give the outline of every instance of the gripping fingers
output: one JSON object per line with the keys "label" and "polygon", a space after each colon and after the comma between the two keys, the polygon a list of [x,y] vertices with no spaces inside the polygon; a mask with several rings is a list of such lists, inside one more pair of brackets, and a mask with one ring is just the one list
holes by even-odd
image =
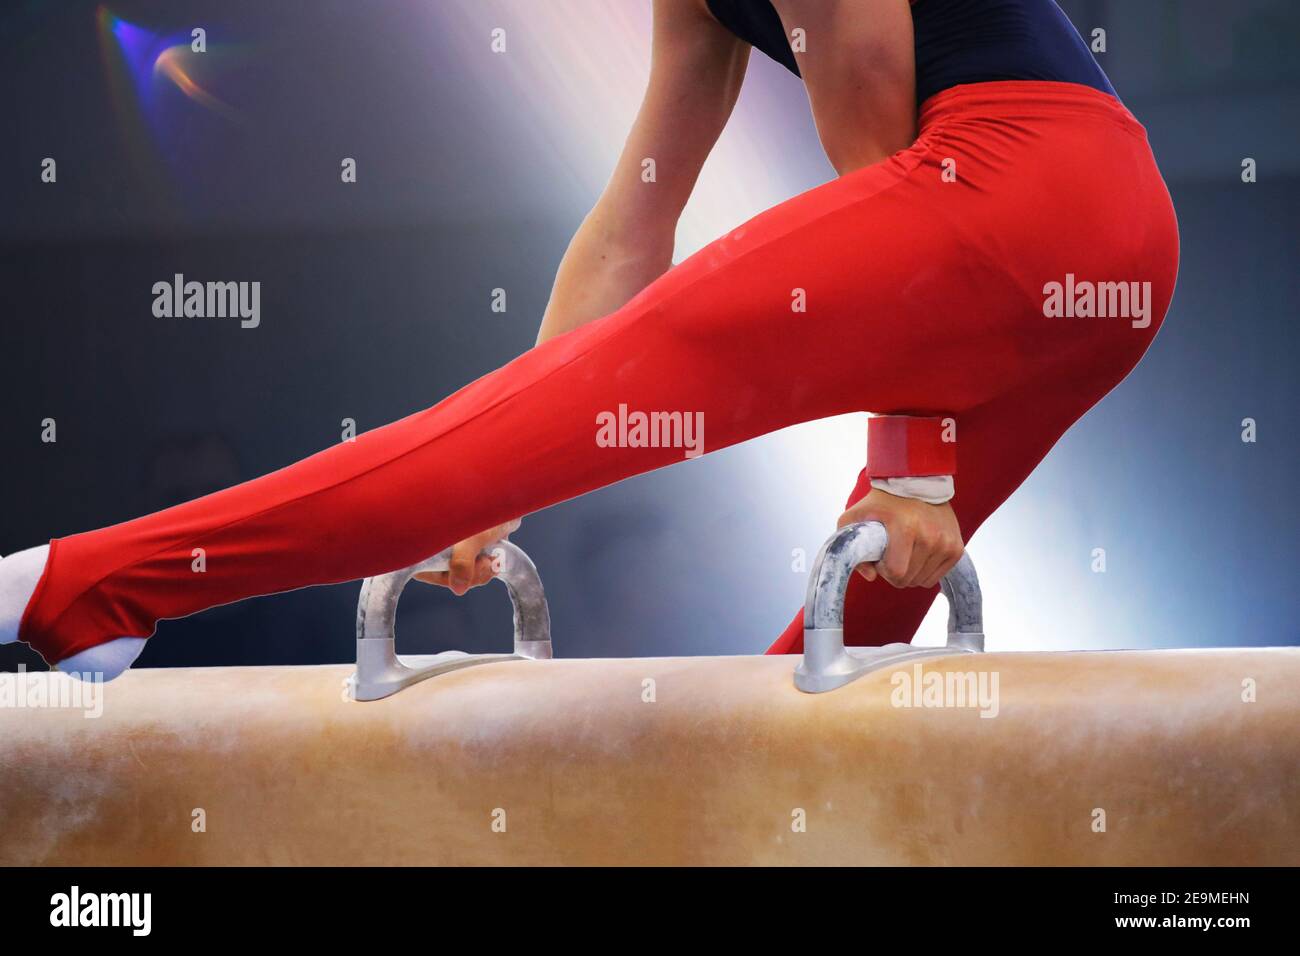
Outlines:
{"label": "gripping fingers", "polygon": [[889,523],[889,546],[882,560],[874,565],[860,565],[857,570],[869,582],[881,577],[894,587],[933,587],[952,569],[960,558],[962,551],[960,541],[949,541],[945,536],[923,537],[912,527],[904,522],[895,520]]}
{"label": "gripping fingers", "polygon": [[488,542],[475,538],[455,546],[449,564],[448,585],[455,594],[462,595],[472,588],[485,584],[492,579],[494,573],[491,556],[480,553]]}
{"label": "gripping fingers", "polygon": [[471,539],[467,542],[462,542],[454,546],[449,563],[448,579],[451,590],[458,595],[462,595],[469,589],[475,570],[477,554],[476,539]]}
{"label": "gripping fingers", "polygon": [[448,562],[449,570],[445,572],[424,572],[416,575],[416,579],[426,583],[447,587],[459,596],[471,589],[487,584],[496,575],[495,559],[491,546],[507,539],[510,533],[519,527],[521,521],[517,519],[506,524],[474,536],[454,545]]}
{"label": "gripping fingers", "polygon": [[947,551],[935,545],[923,556],[923,560],[911,580],[912,586],[931,587],[937,584],[948,564]]}
{"label": "gripping fingers", "polygon": [[912,528],[896,521],[893,528],[889,528],[889,545],[883,558],[875,567],[886,581],[896,587],[907,587],[915,573],[912,565],[916,542],[915,532]]}
{"label": "gripping fingers", "polygon": [[453,578],[451,572],[424,572],[416,575],[416,580],[449,588],[459,596],[471,589],[487,584],[494,576],[493,559],[487,555],[478,555],[468,574],[468,582],[465,577]]}
{"label": "gripping fingers", "polygon": [[927,588],[937,586],[941,580],[956,564],[963,552],[963,546],[960,538],[941,533],[926,542],[923,547],[923,565],[914,576],[912,584]]}

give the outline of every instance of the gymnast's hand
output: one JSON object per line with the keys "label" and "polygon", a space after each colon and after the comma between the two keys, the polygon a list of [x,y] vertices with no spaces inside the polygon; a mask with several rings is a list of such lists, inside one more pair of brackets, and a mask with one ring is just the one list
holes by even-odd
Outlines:
{"label": "gymnast's hand", "polygon": [[882,560],[874,564],[860,564],[856,570],[869,581],[874,581],[878,575],[896,587],[933,587],[958,562],[964,549],[960,528],[950,504],[935,505],[913,499],[898,497],[877,489],[873,489],[839,518],[837,529],[856,522],[878,521],[884,524],[888,534],[888,545]]}
{"label": "gymnast's hand", "polygon": [[416,575],[416,580],[450,588],[457,596],[462,595],[472,588],[482,586],[494,578],[493,556],[482,553],[495,543],[508,539],[509,534],[518,529],[521,523],[519,518],[477,534],[454,545],[450,562],[450,570],[446,572],[426,572]]}

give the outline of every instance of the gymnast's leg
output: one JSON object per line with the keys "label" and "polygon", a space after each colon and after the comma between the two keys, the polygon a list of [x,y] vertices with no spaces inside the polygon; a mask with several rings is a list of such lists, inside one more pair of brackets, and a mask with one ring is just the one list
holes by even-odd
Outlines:
{"label": "gymnast's leg", "polygon": [[[547,342],[432,407],[253,481],[119,525],[54,541],[19,632],[53,664],[117,638],[147,638],[158,622],[254,595],[361,578],[413,564],[474,532],[613,482],[796,423],[862,408],[935,403],[944,408],[968,405],[1001,384],[997,374],[968,375],[937,382],[910,370],[953,362],[977,343],[955,330],[936,345],[929,297],[901,304],[912,249],[940,242],[939,229],[897,193],[919,169],[920,151],[908,164],[888,163],[843,177],[770,210],[678,265],[613,314]],[[602,441],[597,423],[620,410],[675,414],[702,428],[698,447],[631,447]],[[870,263],[853,269],[825,253],[827,248],[850,250]],[[792,309],[792,289],[809,289],[807,311]],[[994,349],[999,336],[983,335]]]}
{"label": "gymnast's leg", "polygon": [[[54,541],[16,632],[53,664],[121,638],[148,638],[157,622],[255,595],[360,578],[404,567],[480,531],[598,487],[800,422],[855,410],[964,415],[1043,376],[1086,367],[1108,353],[1140,356],[1154,329],[1131,329],[1126,321],[1074,322],[1045,318],[1038,294],[1045,279],[1071,273],[1085,280],[1154,276],[1157,325],[1172,291],[1177,246],[1171,211],[1145,141],[1119,123],[1108,105],[1089,120],[1078,103],[1039,124],[1060,126],[1059,135],[1025,136],[1024,105],[1017,101],[1001,134],[983,142],[990,106],[981,104],[969,133],[950,117],[937,123],[909,149],[796,197],[750,221],[672,269],[615,312],[545,343],[434,406],[259,479],[123,524]],[[697,426],[695,447],[605,440],[600,422],[622,410],[672,416]],[[955,156],[965,174],[955,185],[944,181],[944,163]]]}

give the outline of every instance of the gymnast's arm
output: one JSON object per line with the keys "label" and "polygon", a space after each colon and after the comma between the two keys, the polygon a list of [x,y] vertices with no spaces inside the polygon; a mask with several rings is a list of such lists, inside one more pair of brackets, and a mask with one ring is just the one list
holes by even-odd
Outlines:
{"label": "gymnast's arm", "polygon": [[[727,32],[694,0],[654,0],[651,70],[647,91],[608,185],[575,234],[563,258],[538,336],[538,344],[615,311],[671,267],[676,224],[706,159],[731,114],[745,74],[750,46]],[[418,574],[419,580],[449,588],[458,595],[493,578],[492,560],[480,552],[519,527],[517,520],[470,537],[454,545],[449,571]],[[643,162],[654,160],[654,180],[643,177]]]}
{"label": "gymnast's arm", "polygon": [[[648,88],[609,183],[576,232],[562,260],[538,336],[539,343],[615,311],[671,267],[676,225],[703,165],[730,116],[742,84],[751,47],[725,30],[694,0],[654,0],[652,52]],[[653,161],[653,180],[646,174],[647,161]]]}

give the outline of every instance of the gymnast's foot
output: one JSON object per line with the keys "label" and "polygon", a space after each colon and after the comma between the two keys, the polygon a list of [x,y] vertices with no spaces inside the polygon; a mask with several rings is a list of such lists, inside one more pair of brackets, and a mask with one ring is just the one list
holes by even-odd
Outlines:
{"label": "gymnast's foot", "polygon": [[[18,640],[18,630],[24,613],[44,570],[49,551],[48,544],[0,557],[0,645]],[[112,680],[129,668],[143,650],[145,638],[123,637],[108,641],[52,664],[57,669],[82,679]]]}

